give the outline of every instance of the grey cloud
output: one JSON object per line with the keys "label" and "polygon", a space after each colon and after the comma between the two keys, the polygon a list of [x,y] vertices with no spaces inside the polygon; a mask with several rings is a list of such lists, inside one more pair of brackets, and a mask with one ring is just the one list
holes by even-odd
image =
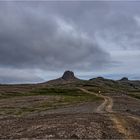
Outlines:
{"label": "grey cloud", "polygon": [[14,68],[13,69],[9,68],[0,68],[0,84],[10,83],[8,84],[15,83],[36,83],[44,81],[43,79],[36,75],[36,72],[32,69],[21,69],[21,70]]}
{"label": "grey cloud", "polygon": [[[86,32],[91,36],[96,37],[97,33],[107,42],[112,42],[116,43],[116,46],[121,47],[123,48],[121,49],[131,49],[132,47],[138,49],[140,45],[139,38],[139,29],[140,27],[135,19],[135,17],[139,17],[140,10],[139,7],[140,2],[128,2],[124,1],[114,2],[101,1],[97,2],[94,1],[90,2],[77,2],[75,5],[74,3],[64,6],[65,4],[61,4],[59,6],[61,5],[61,9],[60,12],[58,7],[58,12],[62,15],[69,21],[77,22],[75,23],[78,24],[78,27]],[[67,8],[67,10],[64,9]],[[107,48],[107,46],[104,47]],[[76,13],[78,14],[73,14]]]}
{"label": "grey cloud", "polygon": [[37,68],[50,70],[49,69],[55,70],[58,69],[67,69],[65,68],[75,69],[80,68],[87,69],[95,68],[101,67],[105,63],[109,63],[108,58],[109,54],[100,48],[94,40],[87,35],[81,30],[80,30],[73,24],[69,23],[60,17],[58,17],[53,13],[47,13],[47,11],[39,9],[41,11],[37,12],[35,7],[28,7],[24,8],[24,7],[19,8],[8,6],[8,11],[1,7],[1,11],[5,10],[6,16],[4,14],[0,14],[0,19],[3,21],[0,24],[0,65],[5,66],[21,68]]}
{"label": "grey cloud", "polygon": [[[25,78],[29,70],[39,69],[45,73],[52,71],[57,73],[66,69],[76,70],[79,74],[82,71],[86,72],[89,71],[95,71],[95,73],[103,74],[124,73],[124,69],[128,69],[132,66],[135,67],[139,61],[138,56],[135,56],[134,60],[127,65],[128,63],[129,54],[125,53],[123,54],[123,51],[128,50],[140,50],[140,43],[139,39],[140,35],[140,30],[139,19],[140,15],[139,2],[127,2],[95,1],[76,1],[62,2],[55,1],[51,2],[47,1],[25,2],[27,1],[17,2],[4,2],[0,2],[0,68],[10,68],[12,72],[17,69],[26,71]],[[125,62],[119,58],[119,53],[121,50],[124,57],[122,55],[122,59],[126,59]]]}
{"label": "grey cloud", "polygon": [[6,75],[7,76],[0,75],[0,84],[17,84],[21,83],[19,84],[25,83],[23,84],[27,83],[25,84],[32,83],[37,83],[44,82],[44,80],[39,77],[38,77],[34,75],[34,77],[29,77],[25,75],[24,77],[21,77],[21,75],[16,76],[18,75],[16,74],[17,75],[12,75],[12,74],[8,76]]}

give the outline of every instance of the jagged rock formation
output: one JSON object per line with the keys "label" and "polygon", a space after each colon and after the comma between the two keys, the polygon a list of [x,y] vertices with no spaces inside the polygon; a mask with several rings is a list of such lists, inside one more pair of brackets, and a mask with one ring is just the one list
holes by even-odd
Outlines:
{"label": "jagged rock formation", "polygon": [[95,78],[89,79],[90,81],[95,80],[106,80],[102,77],[99,77]]}
{"label": "jagged rock formation", "polygon": [[61,77],[57,79],[56,79],[46,82],[48,84],[62,84],[74,82],[81,80],[76,77],[75,76],[73,72],[68,70],[69,71],[65,71],[63,75],[61,76],[63,77]]}
{"label": "jagged rock formation", "polygon": [[123,77],[123,78],[118,81],[129,81],[127,77]]}
{"label": "jagged rock formation", "polygon": [[62,79],[69,81],[67,80],[74,80],[79,79],[75,77],[73,72],[71,71],[65,71],[62,77]]}

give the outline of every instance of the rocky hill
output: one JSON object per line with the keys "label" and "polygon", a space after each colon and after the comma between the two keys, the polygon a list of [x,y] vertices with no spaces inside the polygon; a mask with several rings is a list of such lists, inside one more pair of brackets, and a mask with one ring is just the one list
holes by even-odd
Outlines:
{"label": "rocky hill", "polygon": [[77,78],[74,74],[74,72],[70,71],[65,71],[63,75],[59,78],[52,80],[49,81],[42,84],[49,85],[56,85],[77,86],[82,86],[86,88],[92,88],[95,92],[100,90],[104,92],[119,92],[136,91],[140,91],[140,81],[129,80],[127,77],[123,77],[122,79],[118,80],[107,79],[102,77],[93,78],[88,80],[82,80]]}
{"label": "rocky hill", "polygon": [[130,80],[126,77],[123,77],[123,78],[118,81],[128,81]]}
{"label": "rocky hill", "polygon": [[59,84],[71,83],[74,82],[79,81],[81,80],[76,77],[75,76],[73,72],[71,71],[65,71],[63,75],[61,75],[63,76],[57,79],[51,80],[45,83],[45,84],[49,84],[53,85],[56,84],[54,85]]}
{"label": "rocky hill", "polygon": [[63,80],[69,81],[73,81],[78,80],[78,77],[77,79],[72,71],[65,71],[62,77]]}

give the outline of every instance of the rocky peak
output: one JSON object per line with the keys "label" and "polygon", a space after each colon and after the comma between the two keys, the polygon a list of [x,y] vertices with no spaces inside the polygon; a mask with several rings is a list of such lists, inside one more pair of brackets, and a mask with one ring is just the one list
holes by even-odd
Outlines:
{"label": "rocky peak", "polygon": [[90,81],[95,80],[101,80],[99,81],[106,80],[102,77],[96,77],[98,78],[94,78],[90,79]]}
{"label": "rocky peak", "polygon": [[123,77],[120,81],[128,81],[128,78],[127,77]]}
{"label": "rocky peak", "polygon": [[62,79],[67,80],[76,80],[78,78],[75,77],[73,72],[71,71],[65,71],[62,77]]}
{"label": "rocky peak", "polygon": [[104,78],[102,77],[97,77],[98,80],[104,80]]}

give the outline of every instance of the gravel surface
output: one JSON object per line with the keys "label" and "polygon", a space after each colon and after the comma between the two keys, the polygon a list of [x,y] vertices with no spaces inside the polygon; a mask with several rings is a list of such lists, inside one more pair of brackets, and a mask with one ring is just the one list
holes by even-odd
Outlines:
{"label": "gravel surface", "polygon": [[[55,109],[49,110],[33,113],[19,117],[9,116],[0,116],[0,139],[20,139],[24,138],[30,139],[34,138],[43,139],[75,139],[79,138],[82,139],[122,139],[126,138],[126,135],[133,139],[140,139],[140,101],[137,99],[121,94],[106,94],[105,101],[99,101],[84,103],[62,107]],[[55,100],[51,97],[38,96],[34,98],[30,97],[31,98],[25,97],[18,100],[11,100],[9,104],[7,98],[0,101],[0,106],[17,106],[21,107],[22,106],[29,106],[33,104],[37,104],[41,101],[48,100]]]}
{"label": "gravel surface", "polygon": [[112,96],[114,104],[113,105],[113,110],[118,112],[129,113],[135,115],[140,116],[140,100],[127,96],[126,95],[122,96],[114,96],[116,95]]}
{"label": "gravel surface", "polygon": [[46,111],[35,113],[30,114],[30,116],[33,115],[31,116],[35,115],[39,115],[41,116],[47,114],[70,114],[85,113],[96,113],[96,111],[97,107],[104,101],[95,101],[95,102],[79,103],[80,104],[70,105],[63,107],[55,109],[51,109]]}
{"label": "gravel surface", "polygon": [[32,138],[37,138],[41,139],[52,138],[62,138],[60,139],[69,138],[90,138],[94,139],[101,138],[121,138],[122,136],[121,134],[117,132],[109,118],[107,116],[100,114],[95,114],[97,113],[91,114],[81,114],[77,113],[79,114],[62,114],[64,115],[57,114],[45,115],[40,117],[40,116],[29,117],[23,118],[8,118],[2,119],[0,120],[1,124],[0,131],[0,138],[3,139],[7,139]]}

